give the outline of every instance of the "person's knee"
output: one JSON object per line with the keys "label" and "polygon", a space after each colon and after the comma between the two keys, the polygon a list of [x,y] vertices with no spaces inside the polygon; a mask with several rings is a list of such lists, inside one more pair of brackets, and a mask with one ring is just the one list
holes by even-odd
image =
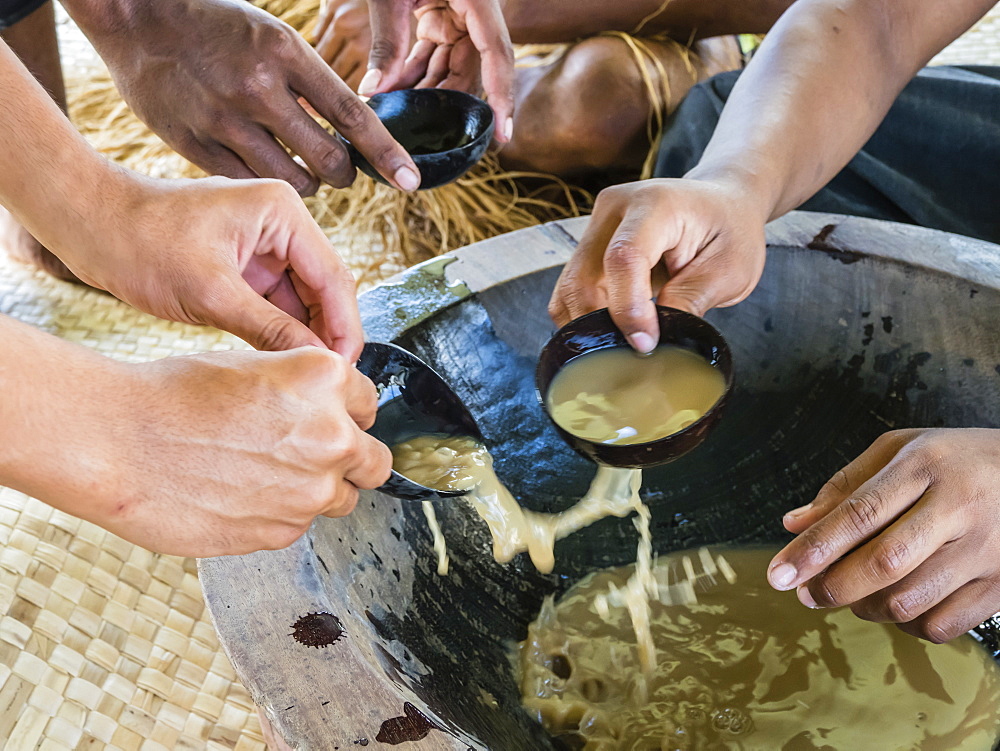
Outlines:
{"label": "person's knee", "polygon": [[612,37],[596,37],[577,44],[566,56],[559,77],[559,85],[562,95],[557,102],[557,122],[564,136],[575,139],[587,150],[599,151],[622,135],[622,127],[632,131],[637,123],[645,123],[649,108],[647,98],[641,95],[642,90],[639,72],[630,50],[620,39]]}
{"label": "person's knee", "polygon": [[621,40],[611,37],[597,37],[575,44],[525,98],[515,122],[514,137],[505,152],[505,158],[534,169],[561,174],[612,165],[638,129],[644,126],[648,112],[648,102],[640,94],[637,71],[627,47]]}

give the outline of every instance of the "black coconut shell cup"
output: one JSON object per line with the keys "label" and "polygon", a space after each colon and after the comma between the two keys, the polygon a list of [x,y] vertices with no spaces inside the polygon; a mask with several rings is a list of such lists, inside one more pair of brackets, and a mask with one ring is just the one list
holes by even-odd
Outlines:
{"label": "black coconut shell cup", "polygon": [[[733,364],[729,346],[719,332],[705,320],[687,312],[657,305],[660,329],[659,344],[679,346],[698,353],[723,374],[725,381],[724,393],[705,415],[684,429],[655,441],[632,444],[609,444],[590,441],[568,432],[552,420],[558,433],[577,453],[599,464],[625,468],[645,468],[668,463],[684,455],[702,443],[719,420],[734,384]],[[602,309],[575,319],[557,331],[542,350],[536,371],[537,396],[547,415],[553,419],[547,405],[546,396],[554,378],[568,363],[583,355],[610,348],[626,348],[630,346],[625,336],[615,325],[608,310]]]}
{"label": "black coconut shell cup", "polygon": [[[463,92],[445,89],[407,89],[373,95],[367,102],[391,134],[409,152],[421,175],[420,189],[432,189],[454,181],[466,173],[480,160],[490,144],[494,128],[494,116],[492,110],[483,100]],[[389,184],[352,144],[341,136],[346,145],[353,164],[368,176],[384,184]]]}
{"label": "black coconut shell cup", "polygon": [[[374,382],[378,393],[378,410],[375,423],[367,432],[390,447],[416,436],[427,435],[469,436],[482,443],[483,436],[476,422],[460,399],[446,382],[429,366],[411,353],[395,345],[382,343],[366,343],[358,363],[358,370]],[[389,480],[377,490],[404,500],[427,500],[451,498],[462,495],[465,491],[444,491],[425,487],[393,470]]]}

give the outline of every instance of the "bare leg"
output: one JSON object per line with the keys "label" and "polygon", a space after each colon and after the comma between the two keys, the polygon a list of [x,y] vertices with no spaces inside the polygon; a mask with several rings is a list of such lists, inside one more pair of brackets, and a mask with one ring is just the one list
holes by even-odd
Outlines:
{"label": "bare leg", "polygon": [[[65,113],[66,97],[59,54],[53,4],[49,2],[11,27],[0,32],[2,38]],[[59,278],[71,281],[77,281],[75,277],[62,263],[36,240],[4,209],[0,206],[0,248],[6,249],[12,257],[38,267]]]}
{"label": "bare leg", "polygon": [[[599,36],[577,43],[552,66],[521,68],[519,74],[513,138],[500,155],[504,166],[513,169],[524,169],[577,178],[600,173],[637,176],[650,146],[646,127],[653,106],[637,60],[624,40],[611,36]],[[695,83],[717,73],[738,68],[740,61],[738,46],[731,37],[696,42],[690,68],[676,43],[642,40],[666,71],[671,111]],[[654,79],[654,85],[666,91],[662,82]]]}
{"label": "bare leg", "polygon": [[571,42],[610,30],[633,32],[640,26],[644,35],[666,33],[679,42],[738,33],[766,33],[785,10],[792,5],[792,0],[641,0],[507,0],[503,11],[514,43],[541,43]]}

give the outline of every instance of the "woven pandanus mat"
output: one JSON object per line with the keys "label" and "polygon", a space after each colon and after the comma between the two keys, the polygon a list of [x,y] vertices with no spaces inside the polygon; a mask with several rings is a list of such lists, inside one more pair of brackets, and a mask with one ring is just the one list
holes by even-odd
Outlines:
{"label": "woven pandanus mat", "polygon": [[[83,749],[260,751],[265,748],[253,704],[221,649],[204,605],[194,560],[155,554],[17,492],[0,487],[0,747],[10,751]],[[105,295],[59,282],[15,264],[0,252],[0,312],[118,359],[138,361],[178,354],[247,346],[233,337],[212,330],[167,323],[138,312]]]}

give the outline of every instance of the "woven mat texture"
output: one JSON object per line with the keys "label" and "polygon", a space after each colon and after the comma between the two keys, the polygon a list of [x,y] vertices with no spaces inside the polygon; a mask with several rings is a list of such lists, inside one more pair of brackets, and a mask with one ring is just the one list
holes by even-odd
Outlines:
{"label": "woven mat texture", "polygon": [[[265,748],[253,706],[222,651],[204,605],[193,560],[153,554],[15,491],[0,488],[0,744],[9,751],[81,749],[259,751]],[[0,255],[0,312],[117,358],[136,362],[170,355],[246,346],[238,340],[219,332],[157,321],[105,296],[35,274]],[[1000,64],[1000,9],[994,9],[981,23],[935,59],[935,63]],[[69,60],[82,63],[93,56],[81,34],[64,20],[59,29]]]}
{"label": "woven mat texture", "polygon": [[[194,560],[150,553],[111,534],[10,489],[0,488],[0,737],[9,751],[82,749],[259,751],[265,748],[253,705],[222,651],[203,602]],[[176,354],[247,346],[238,340],[217,331],[167,323],[138,312],[105,295],[62,283],[31,271],[0,256],[0,312],[124,361],[143,361]]]}

